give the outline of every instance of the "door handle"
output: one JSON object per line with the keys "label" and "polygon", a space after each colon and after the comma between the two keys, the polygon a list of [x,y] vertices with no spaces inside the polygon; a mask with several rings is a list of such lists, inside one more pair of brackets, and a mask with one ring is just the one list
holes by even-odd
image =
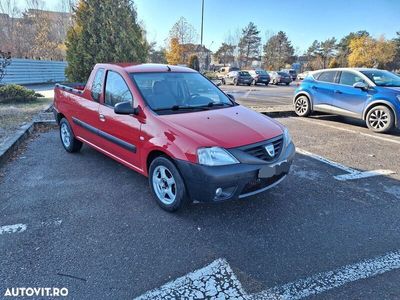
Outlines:
{"label": "door handle", "polygon": [[342,94],[343,93],[339,90],[335,90],[334,93],[338,94]]}
{"label": "door handle", "polygon": [[99,114],[99,117],[100,121],[105,122],[106,120],[105,116],[103,114]]}

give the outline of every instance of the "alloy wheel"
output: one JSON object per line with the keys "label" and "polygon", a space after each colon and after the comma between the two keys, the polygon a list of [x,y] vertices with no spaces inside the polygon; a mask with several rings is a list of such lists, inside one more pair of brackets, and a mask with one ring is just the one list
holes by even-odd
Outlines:
{"label": "alloy wheel", "polygon": [[369,117],[368,121],[371,127],[377,130],[380,130],[384,128],[388,125],[389,120],[389,116],[388,115],[385,111],[380,109],[375,109],[377,110],[372,111]]}
{"label": "alloy wheel", "polygon": [[172,204],[175,200],[177,193],[177,188],[176,183],[174,177],[169,169],[164,166],[160,165],[155,168],[153,173],[152,180],[154,190],[156,195],[162,203],[168,205]]}
{"label": "alloy wheel", "polygon": [[295,105],[296,114],[297,112],[300,115],[304,115],[308,110],[308,104],[309,106],[308,100],[304,97],[300,97],[296,100]]}
{"label": "alloy wheel", "polygon": [[60,130],[61,132],[61,138],[64,145],[67,149],[70,146],[71,142],[71,135],[68,127],[66,123],[62,123],[61,126]]}

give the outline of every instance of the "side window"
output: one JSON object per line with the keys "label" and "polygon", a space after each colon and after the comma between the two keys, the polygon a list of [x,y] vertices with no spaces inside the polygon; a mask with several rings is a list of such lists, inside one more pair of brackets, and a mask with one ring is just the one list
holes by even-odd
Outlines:
{"label": "side window", "polygon": [[318,81],[333,83],[335,82],[335,79],[336,71],[327,71],[320,73],[320,75],[318,77]]}
{"label": "side window", "polygon": [[345,85],[353,86],[355,83],[360,82],[364,82],[364,80],[359,76],[355,74],[350,72],[344,71],[343,73],[342,71],[340,78],[339,83]]}
{"label": "side window", "polygon": [[106,105],[114,107],[117,103],[129,101],[133,101],[132,95],[127,85],[122,77],[117,73],[112,71],[108,71],[107,74],[105,92],[105,103]]}
{"label": "side window", "polygon": [[99,102],[101,93],[102,93],[103,83],[104,68],[100,68],[96,73],[93,81],[92,88],[92,93],[91,91],[92,99],[95,101]]}

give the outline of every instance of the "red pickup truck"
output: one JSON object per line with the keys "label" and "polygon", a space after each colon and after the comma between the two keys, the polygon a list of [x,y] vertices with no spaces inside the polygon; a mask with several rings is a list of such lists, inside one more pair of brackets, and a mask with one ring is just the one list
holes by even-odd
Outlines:
{"label": "red pickup truck", "polygon": [[121,64],[97,64],[92,72],[86,85],[80,84],[57,84],[55,88],[54,111],[59,126],[62,144],[68,152],[78,152],[84,143],[90,146],[130,168],[148,177],[151,191],[158,204],[164,209],[170,211],[176,210],[190,200],[219,202],[231,199],[247,197],[266,190],[281,182],[288,173],[295,153],[295,147],[286,128],[276,121],[240,105],[235,102],[233,96],[226,94],[199,73],[189,68],[175,66],[148,64],[135,65]]}

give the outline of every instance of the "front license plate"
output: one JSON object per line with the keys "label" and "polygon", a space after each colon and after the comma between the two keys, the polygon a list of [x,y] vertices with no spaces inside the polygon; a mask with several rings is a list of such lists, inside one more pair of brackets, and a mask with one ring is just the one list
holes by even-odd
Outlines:
{"label": "front license plate", "polygon": [[260,169],[259,172],[258,177],[261,178],[269,178],[273,176],[283,174],[281,173],[286,173],[289,171],[290,165],[287,161],[283,161],[282,163],[272,166],[266,166]]}

